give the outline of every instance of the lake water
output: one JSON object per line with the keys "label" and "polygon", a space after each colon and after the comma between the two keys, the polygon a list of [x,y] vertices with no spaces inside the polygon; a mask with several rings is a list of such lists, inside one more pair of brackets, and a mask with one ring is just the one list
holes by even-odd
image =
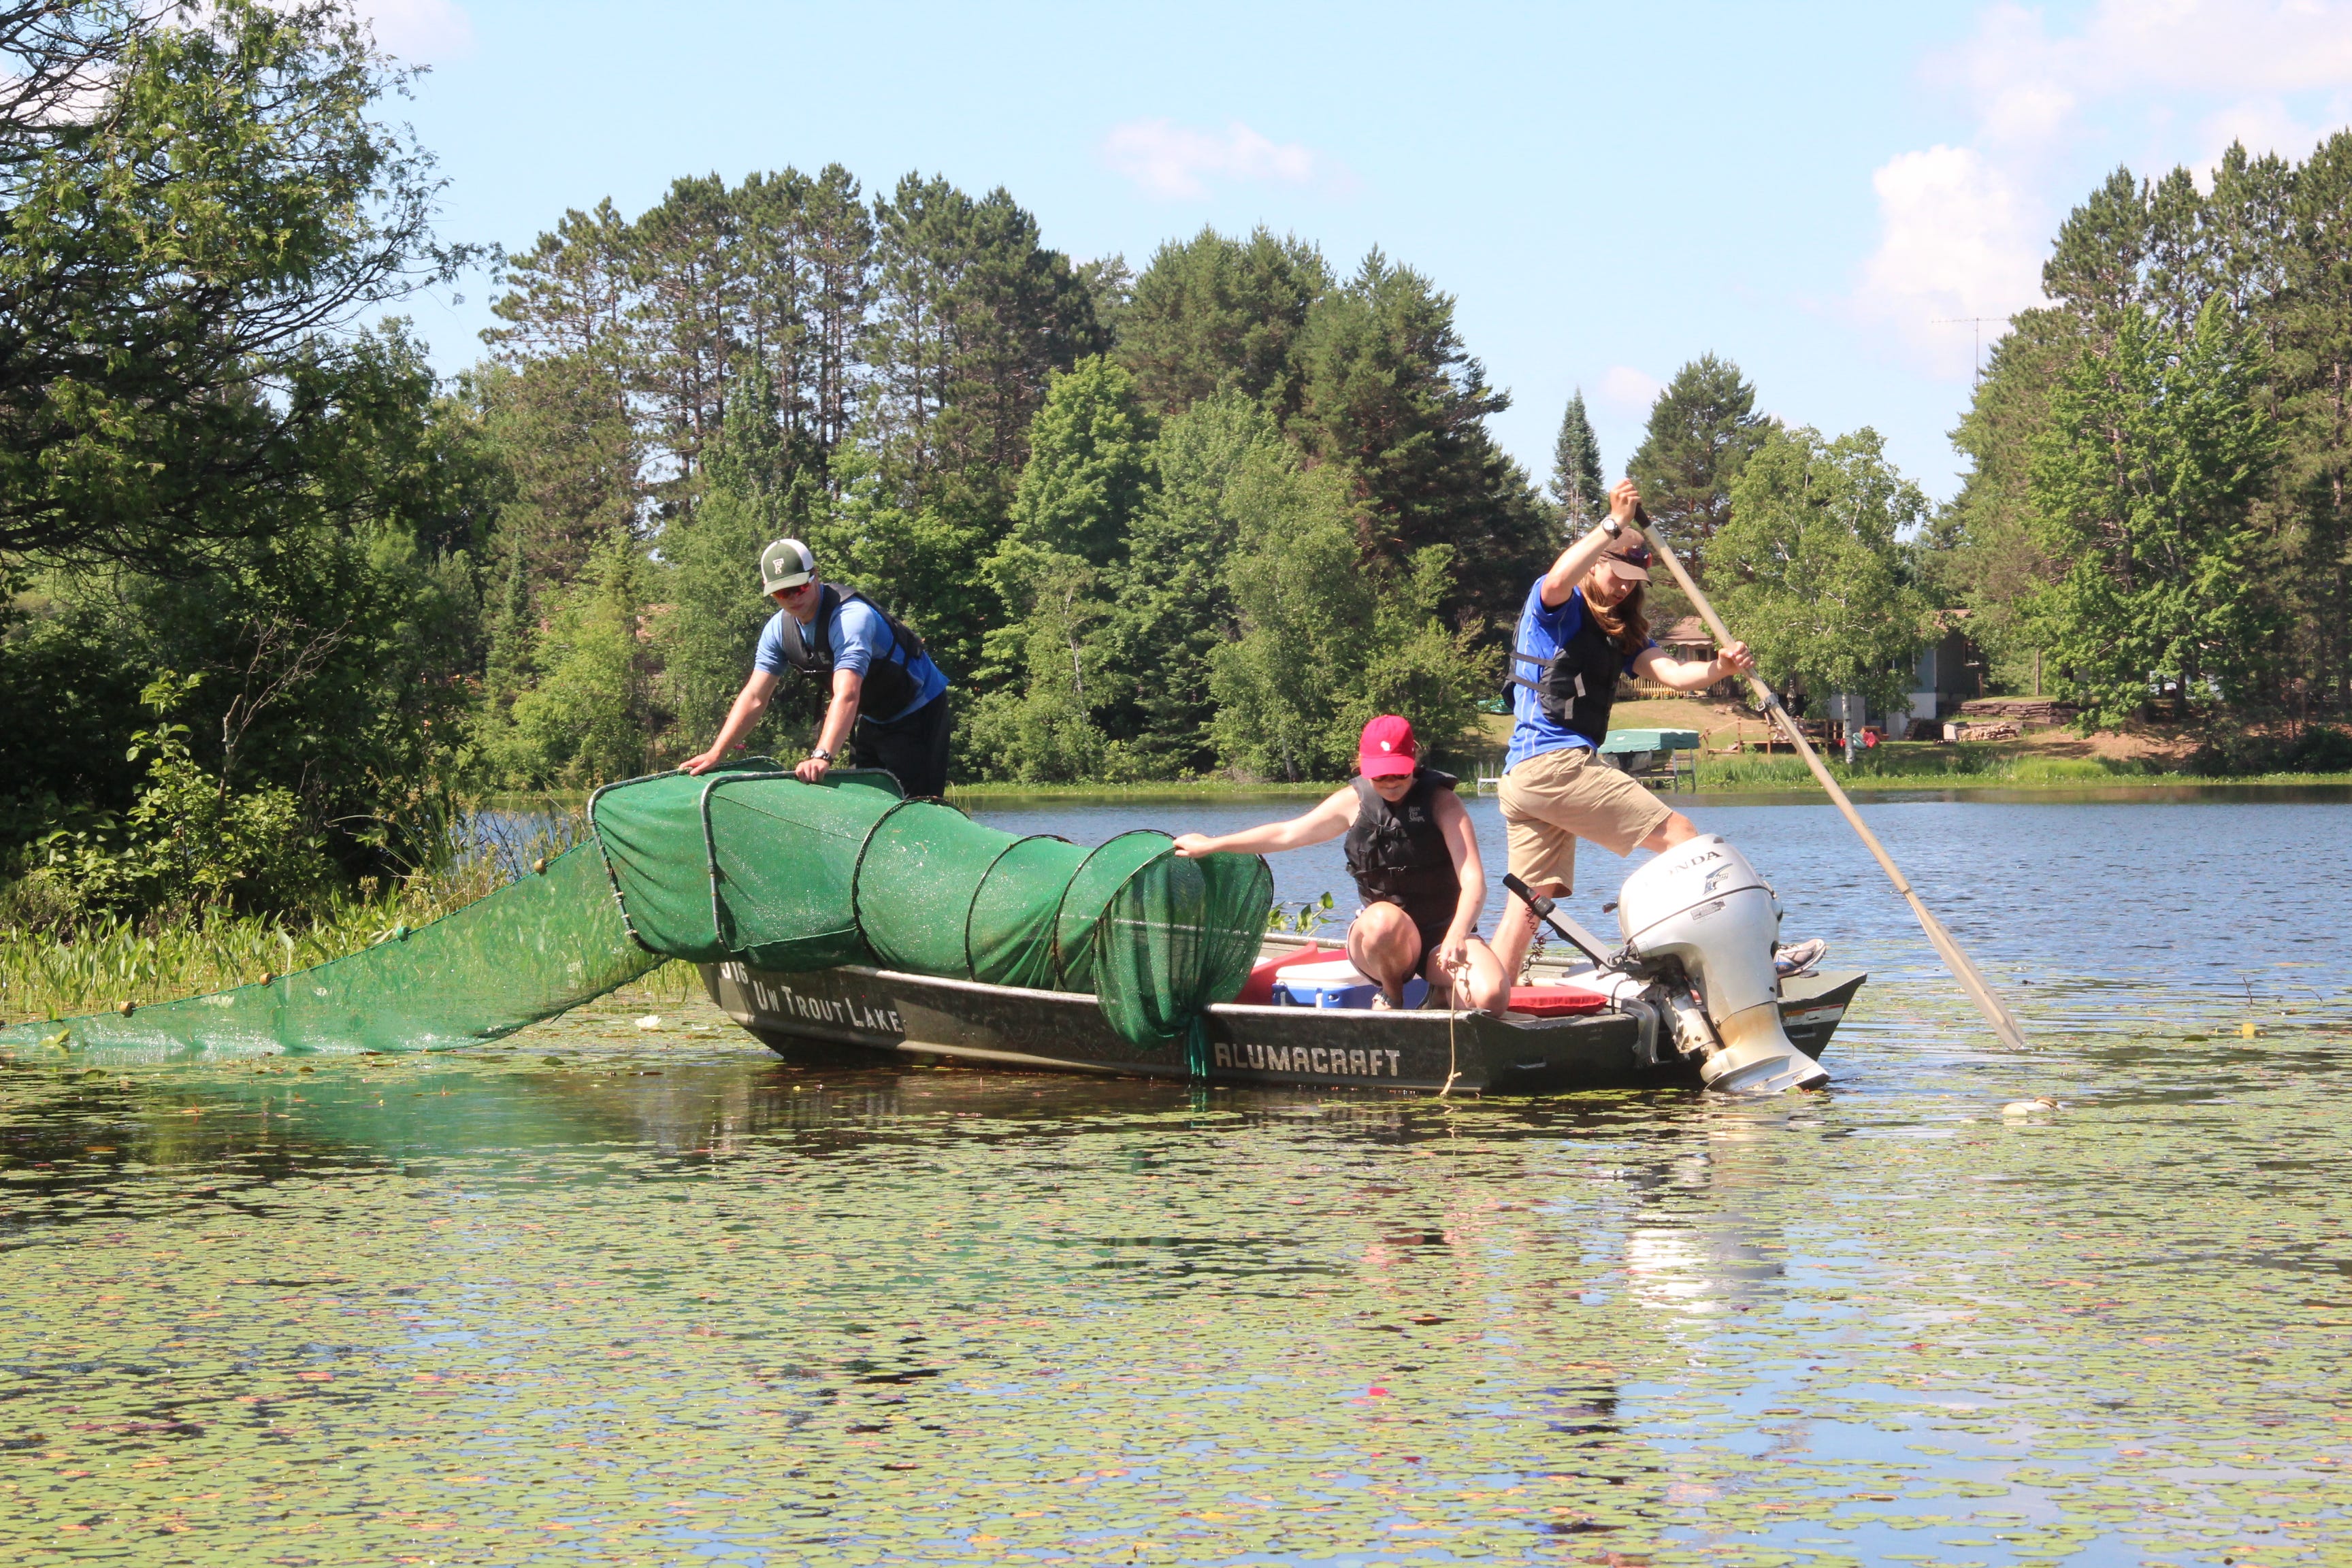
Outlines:
{"label": "lake water", "polygon": [[[1265,1091],[778,1061],[696,999],[630,993],[480,1051],[430,1058],[297,1058],[81,1075],[47,1064],[0,1070],[0,1538],[13,1562],[551,1563],[2352,1563],[2352,1202],[2345,1095],[2352,1089],[2352,805],[1920,803],[1865,808],[1888,846],[2023,1019],[2036,1049],[2014,1057],[1987,1037],[1846,829],[1825,806],[1696,805],[1780,887],[1790,924],[1874,976],[1831,1049],[1832,1089],[1764,1103],[1630,1091],[1539,1102]],[[1129,826],[1222,828],[1260,810],[1183,805],[983,810],[1003,826],[1096,839]],[[1284,899],[1347,888],[1329,850],[1275,858]],[[1575,912],[1597,928],[1625,864],[1589,850]],[[1492,799],[1476,806],[1494,871],[1502,861]],[[2004,1117],[2003,1104],[2040,1094],[2059,1108]]]}

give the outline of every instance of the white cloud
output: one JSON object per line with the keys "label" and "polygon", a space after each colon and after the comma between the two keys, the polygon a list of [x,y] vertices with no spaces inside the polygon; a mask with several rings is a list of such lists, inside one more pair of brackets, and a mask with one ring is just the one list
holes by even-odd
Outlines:
{"label": "white cloud", "polygon": [[1601,395],[1604,400],[1613,405],[1646,413],[1663,389],[1663,384],[1634,367],[1615,364],[1601,377]]}
{"label": "white cloud", "polygon": [[[1862,315],[1883,323],[1915,348],[1936,351],[1954,343],[1954,319],[1990,317],[1995,332],[2010,314],[2038,302],[2042,239],[2036,215],[2006,172],[1973,149],[1940,146],[1898,155],[1872,175],[1881,216],[1881,242],[1864,268],[1854,303]],[[1953,363],[1937,352],[1937,361]]]}
{"label": "white cloud", "polygon": [[475,38],[469,16],[454,0],[355,0],[355,9],[371,23],[379,46],[397,58],[414,64],[430,64],[470,54]]}
{"label": "white cloud", "polygon": [[1268,181],[1297,185],[1344,183],[1345,172],[1336,163],[1300,143],[1278,143],[1239,121],[1231,122],[1223,132],[1208,132],[1159,119],[1130,121],[1112,129],[1101,146],[1107,164],[1153,195],[1194,200],[1208,195],[1210,181]]}
{"label": "white cloud", "polygon": [[[2053,35],[2042,12],[2003,0],[1981,12],[1973,39],[1927,64],[1927,75],[1959,90],[1974,110],[1976,128],[1965,143],[1902,153],[1873,172],[1881,218],[1878,245],[1862,266],[1852,304],[1859,317],[1883,324],[1911,352],[1930,353],[1940,374],[1965,375],[1967,326],[1937,325],[1935,318],[2003,317],[2039,301],[2039,267],[2061,217],[2083,192],[2087,158],[2114,163],[2113,146],[2137,144],[2152,175],[2177,160],[2208,171],[2232,141],[2298,159],[2352,110],[2352,0],[2101,0],[2074,31]],[[2288,98],[2333,93],[2332,102],[2291,107]]]}
{"label": "white cloud", "polygon": [[1999,135],[2053,123],[2050,108],[2147,89],[2209,94],[2269,94],[2333,89],[2352,80],[2352,0],[2102,0],[2077,34],[2053,37],[2046,32],[2041,13],[2003,2],[1984,12],[1976,37],[1939,64],[1938,74],[1956,75],[1969,87],[1988,131]]}

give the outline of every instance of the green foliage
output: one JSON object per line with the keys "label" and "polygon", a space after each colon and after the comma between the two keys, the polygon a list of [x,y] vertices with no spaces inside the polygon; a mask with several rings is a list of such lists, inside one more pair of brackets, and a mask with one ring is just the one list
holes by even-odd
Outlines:
{"label": "green foliage", "polygon": [[1996,679],[2005,689],[2024,689],[2030,681],[2038,644],[2024,617],[2024,605],[2035,584],[2052,574],[2052,565],[2036,539],[2030,486],[2034,436],[2048,424],[2051,389],[2082,348],[2080,325],[2062,310],[2038,310],[2021,312],[1993,348],[1970,408],[1953,435],[1954,444],[1972,463],[1957,498],[1932,524],[1918,556],[1921,584],[1940,605],[1969,610],[1968,634],[1992,659]]}
{"label": "green foliage", "polygon": [[2086,348],[2052,392],[2051,423],[2037,439],[2032,481],[2040,544],[2063,569],[2028,601],[2037,630],[2089,724],[2117,724],[2146,702],[2158,681],[2173,680],[2191,706],[2226,700],[2245,691],[2266,652],[2272,619],[2248,570],[2248,511],[2276,455],[2278,433],[2254,398],[2264,370],[2252,332],[2218,300],[2207,304],[2187,338],[2177,337],[2140,310],[2120,312],[2110,346]]}
{"label": "green foliage", "polygon": [[201,681],[166,672],[147,686],[141,695],[155,722],[134,733],[123,760],[146,766],[135,801],[119,821],[102,817],[89,826],[55,827],[30,847],[29,868],[12,901],[43,924],[68,931],[109,917],[152,910],[181,920],[213,908],[278,911],[317,893],[330,875],[321,836],[307,824],[293,792],[273,784],[236,792],[227,779],[204,771],[191,755],[188,727],[169,719]]}
{"label": "green foliage", "polygon": [[1549,565],[1552,551],[1549,523],[1524,472],[1496,446],[1484,421],[1508,407],[1508,395],[1486,386],[1481,363],[1468,355],[1455,330],[1453,300],[1410,268],[1395,267],[1375,249],[1348,283],[1316,301],[1298,351],[1304,385],[1301,408],[1286,427],[1307,457],[1341,467],[1351,480],[1360,544],[1368,563],[1402,570],[1414,552],[1438,543],[1454,547],[1461,566],[1448,610],[1462,625],[1479,616],[1494,625],[1512,625],[1530,581]]}
{"label": "green foliage", "polygon": [[[777,608],[759,593],[758,557],[766,544],[784,536],[809,538],[819,512],[823,474],[812,442],[790,440],[765,367],[754,366],[746,374],[730,406],[723,433],[708,456],[705,492],[689,515],[669,524],[660,544],[667,566],[659,588],[668,605],[652,623],[667,701],[684,737],[714,736],[748,675],[759,635]],[[782,688],[762,726],[770,729],[806,712],[811,694],[799,689],[795,677]],[[764,744],[756,734],[749,743],[755,752]]]}
{"label": "green foliage", "polygon": [[[2012,689],[2063,658],[2099,694],[2093,722],[2130,711],[2151,673],[2177,679],[2186,668],[2189,717],[2227,723],[2352,710],[2352,418],[2344,392],[2352,372],[2352,132],[2337,132],[2299,166],[2230,148],[2204,194],[2185,170],[2146,183],[2118,169],[2065,220],[2043,277],[2053,308],[2022,313],[1998,351],[1956,439],[1975,461],[1959,498],[1926,542],[1922,577],[1946,604],[1966,605],[2001,683]],[[2223,574],[2198,539],[2234,529],[2236,573]],[[2182,363],[2143,363],[2158,338]],[[2090,385],[2085,360],[2108,366],[2104,391]],[[2228,476],[2242,461],[2258,474],[2242,489]],[[2247,636],[2262,638],[2261,661],[2245,658]],[[2203,381],[2191,394],[2180,378],[2193,365]]]}
{"label": "green foliage", "polygon": [[1132,378],[1108,359],[1093,355],[1055,378],[1031,431],[1031,455],[1014,498],[1012,530],[987,569],[1005,605],[1006,623],[987,638],[988,674],[1008,674],[1020,683],[1019,694],[992,692],[974,711],[971,747],[991,775],[1044,782],[1082,779],[1127,770],[1111,766],[1111,746],[1095,715],[1124,694],[1107,667],[1115,648],[1110,584],[1121,574],[1127,537],[1150,477],[1148,420],[1136,401]]}
{"label": "green foliage", "polygon": [[1765,432],[1730,489],[1730,520],[1714,537],[1716,592],[1724,615],[1758,653],[1760,671],[1777,689],[1864,695],[1874,709],[1899,708],[1910,688],[1911,660],[1931,626],[1927,600],[1906,578],[1898,536],[1916,526],[1927,510],[1925,495],[1885,463],[1881,437],[1866,428],[1828,442],[1810,427],[1789,432],[1776,427]]}
{"label": "green foliage", "polygon": [[1653,405],[1643,440],[1628,464],[1628,473],[1643,492],[1645,510],[1664,537],[1703,579],[1711,562],[1710,541],[1733,514],[1732,489],[1748,455],[1761,444],[1773,422],[1755,411],[1755,386],[1744,381],[1736,363],[1707,353],[1682,366]]}
{"label": "green foliage", "polygon": [[1567,405],[1555,445],[1554,473],[1549,486],[1552,498],[1559,508],[1570,538],[1580,536],[1607,514],[1607,485],[1596,435],[1592,429],[1580,387]]}
{"label": "green foliage", "polygon": [[1091,355],[1067,373],[1055,375],[1030,431],[1031,452],[1013,498],[1009,543],[1028,551],[1078,558],[1099,568],[1123,556],[1126,535],[1149,487],[1151,423],[1138,403],[1133,379],[1106,357]]}
{"label": "green foliage", "polygon": [[1275,422],[1255,400],[1235,391],[1203,399],[1165,423],[1153,450],[1158,486],[1147,497],[1128,540],[1128,567],[1118,591],[1117,664],[1131,694],[1131,749],[1149,777],[1195,774],[1215,765],[1211,673],[1214,652],[1238,634],[1237,616],[1228,582],[1227,563],[1238,547],[1243,476],[1287,459]]}
{"label": "green foliage", "polygon": [[446,787],[458,763],[482,655],[479,603],[467,554],[428,555],[399,521],[342,526],[320,521],[262,541],[224,544],[216,569],[198,578],[162,578],[121,570],[49,574],[41,579],[16,634],[0,640],[0,687],[16,726],[10,746],[16,837],[68,822],[76,805],[126,810],[131,780],[114,762],[141,721],[137,695],[145,672],[173,668],[203,679],[180,708],[196,763],[239,791],[268,784],[292,792],[310,829],[325,830],[335,860],[357,875],[398,858],[415,814]]}
{"label": "green foliage", "polygon": [[1280,449],[1254,448],[1228,494],[1238,521],[1239,547],[1227,562],[1226,586],[1241,621],[1241,636],[1212,652],[1211,688],[1217,703],[1211,733],[1226,766],[1256,776],[1285,781],[1343,778],[1352,772],[1360,725],[1379,712],[1400,712],[1412,721],[1433,752],[1457,743],[1470,731],[1497,663],[1463,633],[1448,631],[1435,613],[1453,590],[1448,547],[1433,546],[1415,553],[1402,571],[1366,571],[1355,542],[1359,524],[1344,477],[1328,466],[1304,472]]}
{"label": "green foliage", "polygon": [[0,123],[0,314],[8,323],[8,352],[0,357],[0,550],[55,563],[113,560],[181,573],[212,542],[269,534],[316,506],[316,472],[332,462],[370,370],[332,331],[470,258],[432,248],[430,161],[399,132],[369,119],[377,98],[404,81],[341,6],[226,1],[207,7],[78,7],[83,26],[10,26],[37,83],[45,70],[62,99],[17,98]]}
{"label": "green foliage", "polygon": [[648,566],[638,545],[625,533],[616,532],[597,549],[581,583],[556,598],[538,655],[540,679],[513,701],[510,725],[493,758],[507,782],[526,786],[587,787],[645,773],[652,763],[651,741],[660,729],[654,666],[642,616]]}
{"label": "green foliage", "polygon": [[599,542],[617,529],[634,528],[644,497],[645,447],[633,429],[615,376],[582,355],[527,361],[516,368],[492,364],[464,383],[464,394],[509,479],[511,497],[497,515],[496,529],[505,553],[519,555],[531,603],[576,581]]}
{"label": "green foliage", "polygon": [[1309,244],[1258,227],[1244,240],[1232,239],[1206,226],[1190,240],[1163,242],[1134,286],[1132,298],[1119,322],[1119,358],[1134,374],[1145,406],[1160,415],[1174,415],[1208,397],[1229,391],[1265,403],[1279,420],[1296,412],[1300,394],[1297,351],[1311,309],[1333,283],[1320,251]]}

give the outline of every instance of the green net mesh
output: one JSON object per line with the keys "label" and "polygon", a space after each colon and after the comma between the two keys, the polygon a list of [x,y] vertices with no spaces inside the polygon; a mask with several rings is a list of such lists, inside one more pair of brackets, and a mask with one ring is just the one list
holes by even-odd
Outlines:
{"label": "green net mesh", "polygon": [[889,775],[845,772],[814,786],[760,759],[698,777],[672,773],[605,788],[590,800],[599,847],[576,847],[505,889],[394,941],[271,981],[134,1011],[0,1028],[0,1045],[33,1046],[63,1031],[79,1060],[211,1050],[445,1048],[490,1040],[603,995],[673,957],[796,972],[853,962],[1006,985],[1094,993],[1111,1025],[1139,1045],[1186,1036],[1198,1069],[1200,1010],[1239,994],[1271,904],[1271,876],[1257,857],[1176,858],[1165,835],[1139,831],[1091,849],[1046,837],[1020,838],[973,823],[950,806],[901,800]]}
{"label": "green net mesh", "polygon": [[546,863],[546,868],[398,939],[278,979],[175,1002],[149,1005],[128,1016],[110,1014],[0,1029],[0,1043],[28,1046],[64,1031],[78,1060],[104,1060],[110,1051],[152,1061],[157,1052],[302,1049],[419,1050],[481,1043],[567,1010],[640,976],[665,960],[630,941],[596,847],[583,844]]}
{"label": "green net mesh", "polygon": [[606,787],[590,804],[631,931],[656,952],[703,962],[723,957],[787,972],[862,962],[904,972],[1096,994],[1108,1022],[1138,1045],[1195,1034],[1202,1008],[1239,994],[1271,905],[1271,874],[1255,856],[1180,859],[1164,833],[1134,831],[1091,849],[1047,837],[1019,838],[975,823],[948,805],[900,800],[884,775],[835,774],[812,786],[759,759],[696,779],[672,773]]}

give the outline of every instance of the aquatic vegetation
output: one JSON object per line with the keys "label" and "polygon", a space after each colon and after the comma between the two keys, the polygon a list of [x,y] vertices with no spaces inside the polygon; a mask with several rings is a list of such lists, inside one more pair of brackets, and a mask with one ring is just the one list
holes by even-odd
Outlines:
{"label": "aquatic vegetation", "polygon": [[[2352,1340],[2345,1151],[2309,1104],[2344,1089],[2352,1053],[2322,1008],[2243,1043],[2086,1036],[2053,1061],[1992,1063],[1942,1049],[1959,1016],[1934,1005],[1878,1026],[1832,1094],[1765,1105],[1623,1093],[1549,1104],[1308,1097],[1076,1079],[777,1063],[710,1012],[626,994],[476,1055],[81,1074],[25,1065],[0,1077],[10,1349],[0,1528],[44,1561],[171,1548],[184,1561],[636,1562],[699,1554],[772,1563],[1381,1561],[2047,1562],[2090,1547],[2133,1561],[2337,1562],[2351,1451],[2338,1369]],[[2001,1110],[2056,1078],[2064,1105],[2022,1120]]]}

